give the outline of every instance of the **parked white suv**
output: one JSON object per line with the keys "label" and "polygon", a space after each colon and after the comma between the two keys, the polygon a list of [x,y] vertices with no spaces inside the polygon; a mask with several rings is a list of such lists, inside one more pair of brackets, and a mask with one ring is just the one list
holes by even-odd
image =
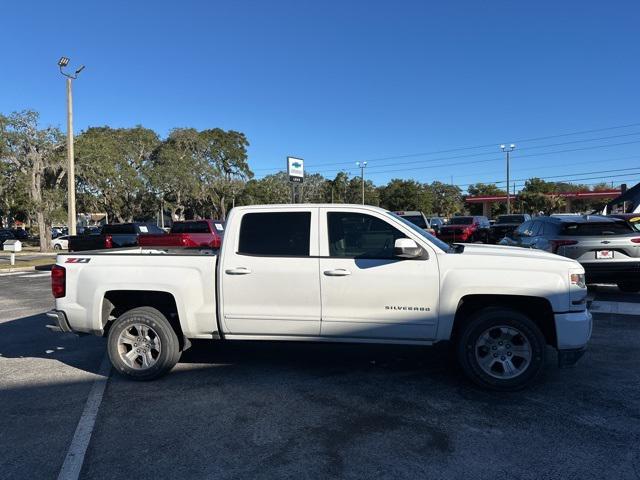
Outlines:
{"label": "parked white suv", "polygon": [[574,364],[583,353],[591,334],[592,320],[587,308],[583,268],[575,261],[545,252],[486,245],[447,245],[420,228],[383,209],[358,205],[304,205],[235,207],[230,214],[221,251],[180,249],[134,248],[60,254],[52,271],[52,286],[57,308],[50,313],[60,330],[107,335],[109,356],[116,370],[135,379],[154,379],[174,367],[190,339],[358,342],[427,345],[451,339],[464,372],[477,384],[494,389],[517,389],[529,384],[542,370],[548,345],[557,349],[560,366]]}

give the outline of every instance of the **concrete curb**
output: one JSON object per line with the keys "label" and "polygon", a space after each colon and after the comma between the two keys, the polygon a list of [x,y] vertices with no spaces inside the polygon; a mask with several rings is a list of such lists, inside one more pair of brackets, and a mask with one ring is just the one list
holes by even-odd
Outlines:
{"label": "concrete curb", "polygon": [[54,263],[50,264],[34,266],[21,267],[5,268],[0,268],[0,274],[5,273],[21,272],[34,271],[36,270],[41,271],[50,271]]}

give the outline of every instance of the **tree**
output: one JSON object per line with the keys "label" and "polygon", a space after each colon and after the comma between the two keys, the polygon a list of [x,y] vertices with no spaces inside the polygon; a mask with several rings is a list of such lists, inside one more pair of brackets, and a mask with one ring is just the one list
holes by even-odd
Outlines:
{"label": "tree", "polygon": [[384,186],[379,188],[380,200],[380,205],[384,208],[394,211],[403,210],[418,210],[427,213],[431,213],[433,209],[433,203],[434,199],[433,192],[428,187],[414,180],[392,179]]}
{"label": "tree", "polygon": [[27,210],[36,217],[38,227],[41,251],[51,250],[51,238],[50,231],[53,219],[65,215],[62,207],[64,196],[63,180],[65,176],[64,163],[64,138],[59,129],[50,126],[40,130],[38,124],[40,115],[34,111],[25,110],[20,112],[15,112],[7,116],[0,115],[0,137],[2,161],[14,177],[15,181],[27,189],[28,195]]}
{"label": "tree", "polygon": [[184,219],[185,211],[189,203],[193,204],[194,199],[204,199],[206,195],[206,189],[204,185],[211,177],[204,159],[204,146],[197,130],[188,128],[179,128],[171,131],[169,135],[153,152],[148,163],[145,168],[145,174],[150,188],[157,196],[163,207],[170,210],[172,220]]}
{"label": "tree", "polygon": [[258,204],[270,204],[289,203],[291,200],[291,189],[286,172],[279,172],[275,174],[268,175],[258,180],[252,179],[247,182],[243,191],[240,196],[240,203],[245,205]]}
{"label": "tree", "polygon": [[433,192],[434,198],[434,212],[439,216],[452,216],[456,213],[462,211],[463,207],[462,197],[460,188],[458,186],[446,184],[438,181],[433,181],[428,187]]}
{"label": "tree", "polygon": [[[325,201],[332,203],[362,204],[362,183],[361,178],[357,176],[350,178],[347,172],[342,171],[337,174],[333,180],[327,180],[325,187],[326,188]],[[379,205],[379,194],[373,183],[369,180],[365,180],[365,204],[374,205]]]}
{"label": "tree", "polygon": [[141,126],[115,129],[106,126],[89,128],[78,136],[76,160],[78,180],[79,202],[83,211],[103,211],[120,222],[130,221],[148,214],[147,201],[149,187],[144,171],[152,154],[160,143],[157,133]]}
{"label": "tree", "polygon": [[231,130],[225,131],[219,128],[206,130],[199,133],[200,144],[203,149],[202,153],[206,164],[205,173],[206,177],[204,180],[209,192],[209,197],[216,206],[220,219],[225,220],[229,204],[229,199],[235,197],[239,181],[243,182],[253,177],[253,173],[248,165],[246,148],[250,145],[243,133]]}

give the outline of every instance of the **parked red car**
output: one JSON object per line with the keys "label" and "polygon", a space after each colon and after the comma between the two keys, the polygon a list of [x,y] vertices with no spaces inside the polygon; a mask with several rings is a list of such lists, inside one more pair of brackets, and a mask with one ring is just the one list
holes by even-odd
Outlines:
{"label": "parked red car", "polygon": [[209,248],[219,248],[221,244],[224,233],[224,222],[217,220],[195,220],[191,221],[186,221],[174,222],[169,234],[161,235],[147,235],[139,237],[139,245],[150,247],[172,247]]}
{"label": "parked red car", "polygon": [[448,243],[459,242],[468,243],[477,242],[488,243],[490,227],[490,222],[485,216],[458,216],[450,219],[448,224],[440,227],[438,234],[438,238]]}

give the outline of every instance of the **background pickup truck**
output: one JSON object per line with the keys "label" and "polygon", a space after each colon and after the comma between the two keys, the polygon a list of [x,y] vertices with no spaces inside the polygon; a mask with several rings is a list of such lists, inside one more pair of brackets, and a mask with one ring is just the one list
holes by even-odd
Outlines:
{"label": "background pickup truck", "polygon": [[531,220],[530,214],[510,214],[508,215],[498,215],[496,222],[492,225],[490,227],[489,237],[490,243],[497,243],[506,236],[510,237],[519,226],[525,222]]}
{"label": "background pickup truck", "polygon": [[486,245],[447,245],[417,226],[380,208],[356,205],[304,205],[235,207],[230,214],[220,251],[137,247],[94,252],[59,254],[52,270],[52,288],[56,306],[49,314],[56,322],[53,329],[106,335],[109,358],[116,370],[134,379],[153,379],[172,369],[192,339],[357,342],[427,345],[450,340],[458,361],[469,378],[483,387],[504,390],[521,388],[533,381],[543,368],[549,345],[558,351],[559,366],[574,364],[583,353],[591,334],[592,318],[587,309],[583,267],[576,261],[541,251]]}
{"label": "background pickup truck", "polygon": [[154,234],[163,235],[166,233],[154,224],[148,223],[125,223],[121,224],[110,224],[104,225],[99,234],[87,234],[71,236],[68,239],[68,250],[71,252],[137,246],[138,242],[139,236],[147,234]]}
{"label": "background pickup truck", "polygon": [[206,248],[219,248],[221,244],[224,231],[224,222],[216,220],[196,220],[188,221],[174,222],[172,226],[169,234],[159,235],[152,234],[140,236],[139,241],[139,246],[175,246],[195,248],[201,247]]}

